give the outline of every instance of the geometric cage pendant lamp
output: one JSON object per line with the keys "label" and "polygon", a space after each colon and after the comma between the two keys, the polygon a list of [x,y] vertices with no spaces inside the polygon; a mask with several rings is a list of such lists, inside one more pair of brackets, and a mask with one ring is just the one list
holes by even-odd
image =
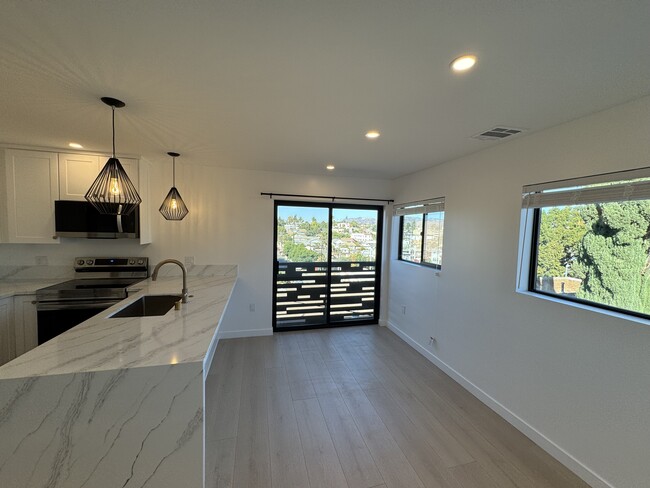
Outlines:
{"label": "geometric cage pendant lamp", "polygon": [[125,102],[109,97],[101,97],[102,102],[112,107],[112,156],[107,162],[85,195],[85,199],[93,205],[101,214],[118,215],[130,215],[142,201],[137,191],[120,162],[115,156],[115,108],[121,108],[125,106]]}
{"label": "geometric cage pendant lamp", "polygon": [[168,152],[167,154],[173,158],[173,183],[172,187],[163,201],[159,209],[160,212],[166,220],[174,220],[181,221],[189,212],[189,211],[180,194],[175,186],[175,159],[181,155],[175,152]]}

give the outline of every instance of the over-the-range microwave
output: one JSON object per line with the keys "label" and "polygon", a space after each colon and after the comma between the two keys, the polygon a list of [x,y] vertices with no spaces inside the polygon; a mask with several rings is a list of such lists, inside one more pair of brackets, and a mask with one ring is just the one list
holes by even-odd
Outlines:
{"label": "over-the-range microwave", "polygon": [[136,208],[130,215],[104,215],[99,213],[97,209],[87,202],[81,201],[55,200],[55,233],[57,237],[72,237],[98,239],[139,238],[140,234],[139,215],[139,208]]}

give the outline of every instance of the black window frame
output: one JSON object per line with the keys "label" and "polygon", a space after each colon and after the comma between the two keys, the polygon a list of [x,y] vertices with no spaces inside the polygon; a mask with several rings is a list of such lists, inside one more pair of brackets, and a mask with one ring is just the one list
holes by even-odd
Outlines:
{"label": "black window frame", "polygon": [[[431,268],[438,270],[442,270],[442,265],[433,263],[425,262],[424,259],[424,253],[426,225],[426,215],[433,213],[437,213],[432,211],[420,214],[422,218],[421,247],[420,245],[420,262],[413,261],[402,258],[403,246],[403,235],[404,219],[405,215],[400,215],[398,245],[398,252],[397,259],[404,262]],[[443,230],[444,228],[444,217],[443,219]]]}
{"label": "black window frame", "polygon": [[537,267],[539,240],[539,235],[541,223],[541,208],[533,208],[533,214],[531,248],[527,291],[533,293],[557,299],[611,312],[643,319],[650,321],[650,315],[645,314],[600,303],[582,299],[576,297],[566,296],[536,289]]}
{"label": "black window frame", "polygon": [[[345,204],[292,200],[274,200],[273,241],[273,283],[272,314],[272,328],[274,332],[286,332],[326,328],[334,328],[373,325],[377,325],[380,319],[381,303],[381,283],[383,275],[382,261],[383,251],[384,214],[385,210],[383,206],[374,205]],[[332,263],[332,249],[331,242],[333,217],[333,210],[339,208],[377,210],[376,258],[375,271],[376,269],[374,315],[372,319],[363,319],[352,321],[329,321],[322,324],[281,327],[277,327],[277,303],[276,298],[278,290],[277,281],[279,263],[277,254],[278,206],[294,206],[324,208],[329,209],[328,226],[328,263]],[[327,287],[331,286],[331,277],[332,269],[328,265],[327,278]],[[330,303],[328,299],[326,317],[330,318]]]}

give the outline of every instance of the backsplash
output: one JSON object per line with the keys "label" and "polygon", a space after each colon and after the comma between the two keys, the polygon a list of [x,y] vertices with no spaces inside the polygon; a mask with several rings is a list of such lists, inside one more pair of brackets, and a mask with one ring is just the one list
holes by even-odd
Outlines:
{"label": "backsplash", "polygon": [[0,265],[0,281],[16,281],[39,280],[64,280],[73,279],[74,271],[72,264],[65,266],[27,265],[18,266]]}
{"label": "backsplash", "polygon": [[[62,281],[74,278],[74,271],[72,263],[66,266],[60,265],[51,266],[43,265],[26,265],[20,266],[0,265],[0,280],[5,282],[12,281],[49,280],[53,281],[60,280]],[[192,265],[187,267],[188,276],[204,277],[219,276],[226,276],[237,277],[237,265]],[[159,277],[176,276],[181,276],[181,271],[179,267],[174,265],[165,265],[159,270]],[[150,274],[157,263],[150,261]]]}
{"label": "backsplash", "polygon": [[[236,265],[191,265],[186,267],[188,276],[200,277],[223,276],[236,277],[238,266]],[[170,264],[167,264],[160,268],[159,273],[159,277],[176,276],[181,276],[182,272],[179,266]],[[150,261],[150,273],[157,263]]]}

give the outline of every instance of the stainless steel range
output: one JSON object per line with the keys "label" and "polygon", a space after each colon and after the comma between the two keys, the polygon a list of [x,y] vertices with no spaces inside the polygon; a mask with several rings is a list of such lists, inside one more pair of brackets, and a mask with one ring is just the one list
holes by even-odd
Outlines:
{"label": "stainless steel range", "polygon": [[127,288],[148,277],[148,257],[77,257],[75,261],[75,279],[41,289],[36,292],[38,320],[38,341],[39,345],[66,331],[127,297]]}

